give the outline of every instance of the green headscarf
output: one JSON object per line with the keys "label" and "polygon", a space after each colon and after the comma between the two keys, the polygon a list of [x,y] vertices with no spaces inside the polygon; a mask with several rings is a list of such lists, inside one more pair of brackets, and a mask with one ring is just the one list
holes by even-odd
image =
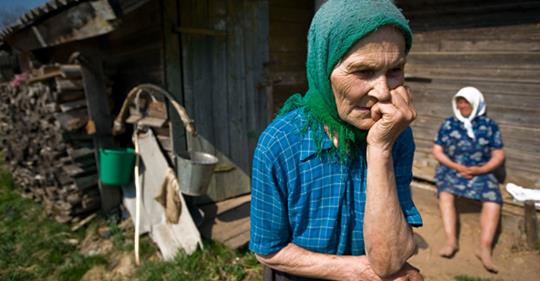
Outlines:
{"label": "green headscarf", "polygon": [[[403,32],[406,43],[406,53],[410,49],[412,42],[412,34],[407,20],[396,6],[389,0],[330,0],[321,6],[313,18],[308,35],[307,76],[309,89],[303,98],[300,94],[295,94],[289,98],[281,109],[278,116],[303,106],[309,120],[306,128],[315,124],[327,126],[331,134],[336,134],[340,137],[337,151],[339,159],[345,161],[352,158],[356,148],[365,142],[367,131],[362,131],[340,119],[338,113],[330,82],[330,76],[335,66],[356,42],[383,25],[394,25]],[[320,153],[322,139],[326,137],[324,130],[315,130],[318,135],[314,137]]]}

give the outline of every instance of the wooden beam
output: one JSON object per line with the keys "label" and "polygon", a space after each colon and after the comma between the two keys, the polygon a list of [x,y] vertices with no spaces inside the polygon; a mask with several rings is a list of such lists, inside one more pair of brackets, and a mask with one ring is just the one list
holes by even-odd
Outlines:
{"label": "wooden beam", "polygon": [[6,38],[9,44],[15,48],[21,50],[32,50],[61,44],[93,37],[111,32],[115,27],[117,21],[115,13],[107,0],[100,0],[89,2],[81,2],[77,5],[63,11],[46,19],[15,32]]}
{"label": "wooden beam", "polygon": [[[95,125],[95,133],[93,136],[96,164],[99,172],[99,148],[113,147],[112,126],[112,118],[108,98],[106,94],[105,76],[103,70],[102,54],[96,49],[83,50],[77,60],[81,64],[81,68],[89,118]],[[109,212],[118,206],[121,201],[121,195],[118,187],[105,185],[98,181],[100,193],[102,210]]]}
{"label": "wooden beam", "polygon": [[535,202],[531,200],[526,200],[524,206],[525,229],[527,240],[527,246],[534,250],[538,241],[537,220],[535,206]]}

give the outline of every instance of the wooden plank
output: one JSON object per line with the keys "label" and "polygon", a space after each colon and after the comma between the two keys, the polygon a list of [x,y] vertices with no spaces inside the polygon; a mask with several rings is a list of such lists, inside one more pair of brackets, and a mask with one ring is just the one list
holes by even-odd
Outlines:
{"label": "wooden plank", "polygon": [[[413,52],[422,51],[459,51],[457,52],[471,51],[480,52],[478,51],[492,52],[501,51],[512,52],[516,50],[529,51],[537,51],[539,45],[529,39],[520,39],[509,41],[496,38],[492,39],[476,40],[459,40],[445,39],[438,42],[430,41],[422,42],[414,41]],[[506,35],[500,34],[501,38]]]}
{"label": "wooden plank", "polygon": [[510,41],[515,41],[517,42],[525,40],[526,41],[540,38],[540,23],[530,23],[522,22],[524,23],[513,25],[508,24],[506,25],[497,25],[472,28],[458,28],[436,29],[414,33],[414,42],[429,42],[438,41],[442,39],[445,40],[466,41],[474,38],[479,41],[484,40],[488,40],[496,38],[504,38]]}
{"label": "wooden plank", "polygon": [[[212,58],[208,63],[211,73],[210,82],[210,96],[208,99],[211,103],[206,105],[212,110],[212,114],[207,122],[211,122],[208,129],[212,130],[212,134],[204,133],[204,138],[199,140],[197,144],[192,141],[193,149],[199,149],[213,153],[219,160],[218,166],[231,161],[225,156],[230,154],[230,148],[229,105],[232,101],[227,99],[228,93],[227,85],[230,68],[227,58],[227,40],[213,40],[209,42],[211,48],[207,49],[207,53],[201,53],[202,56]],[[226,190],[225,186],[236,186],[236,179],[231,180],[219,173],[215,173],[208,188],[207,196],[195,199],[195,202],[220,201],[232,196]],[[229,24],[229,14],[232,12],[227,10],[227,1],[214,1],[209,3],[207,8],[209,16],[207,24],[211,26],[220,26],[219,24],[225,23]],[[199,119],[198,115],[202,113],[200,110],[195,118]],[[198,20],[205,20],[200,17],[205,15],[200,15]],[[223,29],[226,26],[221,25]]]}
{"label": "wooden plank", "polygon": [[249,174],[251,170],[251,161],[258,139],[266,125],[272,110],[267,107],[267,102],[265,92],[266,88],[261,86],[268,83],[265,74],[265,70],[261,66],[268,61],[269,55],[268,43],[269,33],[268,16],[269,4],[265,1],[248,1],[246,7],[248,11],[244,20],[245,31],[245,49],[247,80],[247,93],[246,98],[248,103],[247,114],[247,129],[246,136],[248,140],[248,166],[245,171]]}
{"label": "wooden plank", "polygon": [[68,150],[68,153],[71,158],[74,161],[78,161],[82,159],[91,158],[93,158],[94,152],[95,154],[95,149],[92,149],[84,147],[85,148],[81,148],[73,150]]}
{"label": "wooden plank", "polygon": [[[402,3],[408,10],[407,15],[414,17],[420,16],[434,18],[444,15],[469,14],[485,13],[489,14],[496,13],[500,11],[536,9],[540,8],[538,3],[534,1],[515,1],[511,2],[491,1],[478,3],[478,1],[458,1],[429,3],[429,1],[423,1],[423,5],[419,5],[416,3],[409,3],[411,4]],[[437,9],[433,8],[432,4],[437,4]]]}
{"label": "wooden plank", "polygon": [[[211,100],[214,101],[211,105],[212,111],[212,121],[213,125],[212,130],[215,132],[212,139],[210,140],[215,147],[215,151],[219,151],[226,155],[230,155],[230,148],[229,143],[230,139],[229,116],[229,108],[228,104],[234,102],[227,99],[228,87],[227,89],[229,67],[227,59],[227,40],[212,40],[212,58],[211,62],[212,66],[212,93]],[[218,2],[210,3],[210,13],[216,15],[212,17],[212,23],[223,22],[227,22],[227,9],[225,1]],[[216,175],[216,186],[223,186],[228,184],[222,180],[222,176]]]}
{"label": "wooden plank", "polygon": [[[180,8],[176,0],[163,0],[161,9],[163,21],[162,27],[164,48],[163,52],[164,74],[164,80],[167,91],[181,103],[184,103],[184,97],[182,81],[183,74],[182,69],[182,60],[180,42],[178,35],[172,31],[179,23]],[[174,108],[169,104],[168,109],[169,119],[172,124],[170,128],[171,132],[171,137],[173,141],[173,151],[176,153],[186,150],[185,132],[181,121]]]}
{"label": "wooden plank", "polygon": [[[215,135],[219,134],[220,129],[216,132],[214,126],[213,114],[209,113],[209,109],[213,109],[213,104],[219,104],[223,102],[223,97],[219,100],[213,100],[213,78],[208,74],[212,73],[212,61],[214,58],[210,55],[212,52],[212,48],[216,41],[221,41],[214,38],[185,35],[182,35],[183,66],[186,71],[184,71],[185,105],[195,123],[198,134],[207,140],[212,143]],[[183,11],[182,20],[182,25],[199,26],[209,26],[209,3],[206,1],[194,1],[190,7]],[[214,154],[214,150],[212,145],[205,145],[198,144],[197,150]],[[198,141],[190,136],[188,139],[188,147],[193,150],[194,146],[193,141]],[[191,13],[191,18],[185,18],[184,13]]]}
{"label": "wooden plank", "polygon": [[230,65],[228,76],[228,97],[229,101],[235,101],[228,104],[229,108],[230,149],[229,157],[242,169],[246,172],[249,165],[248,155],[245,150],[248,146],[247,136],[246,115],[246,75],[244,51],[244,31],[242,27],[242,20],[245,4],[243,0],[241,6],[236,1],[228,0],[228,10],[231,11],[229,27],[233,36],[228,36],[228,65]]}
{"label": "wooden plank", "polygon": [[[540,90],[540,83],[531,83],[527,84],[519,83],[514,81],[504,82],[491,81],[485,82],[487,81],[476,80],[478,81],[469,82],[470,85],[487,92],[496,92],[500,91],[501,93],[506,92],[513,95],[536,96],[536,92]],[[444,77],[442,78],[434,77],[430,83],[425,83],[411,82],[407,84],[414,86],[413,90],[417,87],[421,89],[444,89],[449,91],[456,92],[462,87],[464,83],[462,79],[458,78]],[[434,93],[438,95],[438,92]]]}
{"label": "wooden plank", "polygon": [[540,71],[536,71],[517,69],[507,69],[501,68],[500,71],[493,71],[493,67],[486,67],[479,65],[474,66],[476,67],[455,66],[427,65],[418,65],[408,64],[406,67],[406,72],[410,75],[430,78],[461,79],[466,83],[472,80],[483,81],[529,83],[533,84],[538,82],[537,76],[538,78],[540,75]]}
{"label": "wooden plank", "polygon": [[457,18],[455,14],[443,14],[439,15],[435,18],[416,18],[418,19],[411,18],[411,28],[418,32],[436,29],[443,29],[451,27],[456,29],[465,28],[473,28],[498,25],[508,25],[538,22],[538,10],[531,10],[529,11],[503,11],[485,14],[461,14],[462,16]]}
{"label": "wooden plank", "polygon": [[236,249],[248,243],[249,239],[250,224],[249,221],[249,214],[250,204],[244,203],[238,207],[230,210],[218,216],[211,220],[205,221],[201,227],[201,233],[203,236],[220,242],[231,248]]}
{"label": "wooden plank", "polygon": [[540,52],[537,53],[533,52],[487,52],[483,51],[455,52],[429,51],[431,52],[411,52],[406,59],[408,64],[429,66],[430,65],[444,65],[448,67],[470,66],[474,67],[478,65],[482,66],[484,68],[495,67],[516,70],[524,70],[537,71],[540,67]]}
{"label": "wooden plank", "polygon": [[251,201],[251,195],[249,194],[215,203],[212,203],[198,206],[204,213],[204,220],[210,220],[218,216],[236,208]]}
{"label": "wooden plank", "polygon": [[56,83],[56,87],[57,91],[61,92],[66,91],[79,91],[83,89],[83,83],[81,79],[70,79],[56,78],[55,81]]}
{"label": "wooden plank", "polygon": [[86,101],[84,100],[77,100],[75,101],[74,101],[63,103],[59,105],[61,111],[64,112],[72,111],[77,109],[86,108]]}
{"label": "wooden plank", "polygon": [[147,133],[139,135],[140,152],[142,163],[145,168],[141,170],[144,172],[142,202],[148,215],[146,221],[152,225],[151,230],[151,237],[160,232],[155,229],[161,226],[165,228],[164,232],[170,232],[172,237],[176,243],[162,243],[158,244],[162,253],[168,251],[176,253],[177,249],[182,248],[188,253],[193,253],[201,243],[200,235],[193,221],[183,196],[181,193],[178,194],[181,201],[180,217],[177,224],[163,223],[164,209],[155,199],[162,191],[162,185],[169,165],[165,156],[160,149],[158,143],[151,129]]}

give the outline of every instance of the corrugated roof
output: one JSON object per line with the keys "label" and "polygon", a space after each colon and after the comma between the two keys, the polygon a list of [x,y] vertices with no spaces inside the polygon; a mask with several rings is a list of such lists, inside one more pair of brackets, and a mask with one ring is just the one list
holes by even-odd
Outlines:
{"label": "corrugated roof", "polygon": [[86,2],[89,0],[49,0],[48,2],[40,6],[34,8],[30,10],[23,15],[13,24],[9,26],[0,32],[0,41],[3,41],[5,37],[15,32],[28,26],[41,19],[46,17],[52,13],[58,12],[76,4],[82,2]]}

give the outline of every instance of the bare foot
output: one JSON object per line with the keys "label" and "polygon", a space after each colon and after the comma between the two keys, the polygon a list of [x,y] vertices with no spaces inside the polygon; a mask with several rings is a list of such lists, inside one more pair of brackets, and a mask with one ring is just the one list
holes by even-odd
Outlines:
{"label": "bare foot", "polygon": [[458,247],[453,245],[446,245],[446,246],[440,249],[439,251],[439,255],[442,257],[447,258],[451,258],[455,255],[458,250]]}
{"label": "bare foot", "polygon": [[494,264],[491,256],[491,252],[490,249],[480,249],[475,252],[476,257],[481,261],[486,270],[492,273],[498,273],[498,269],[497,268]]}

